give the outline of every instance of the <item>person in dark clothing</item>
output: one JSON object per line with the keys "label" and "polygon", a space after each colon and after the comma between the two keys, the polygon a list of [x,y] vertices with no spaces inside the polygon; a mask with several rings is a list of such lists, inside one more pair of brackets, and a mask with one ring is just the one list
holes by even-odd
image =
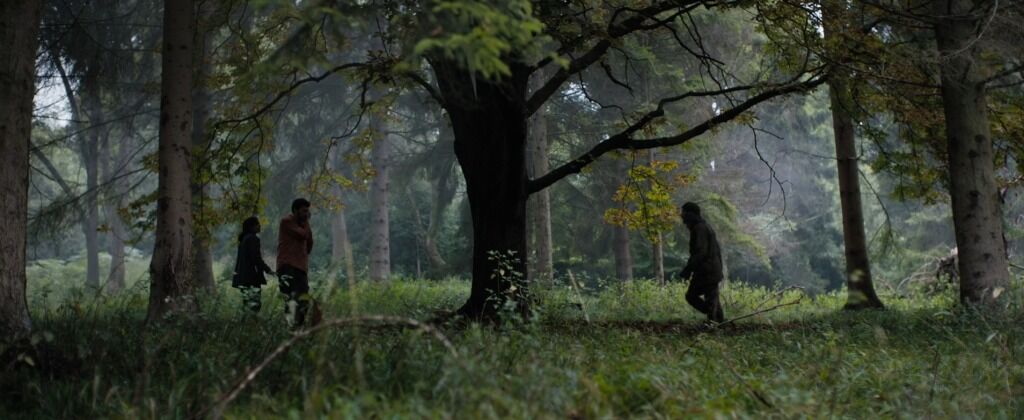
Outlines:
{"label": "person in dark clothing", "polygon": [[262,259],[260,240],[258,235],[261,230],[261,226],[258,217],[248,217],[242,224],[241,232],[238,237],[238,245],[236,263],[232,280],[232,286],[239,289],[242,295],[243,307],[257,314],[261,307],[261,287],[267,283],[263,273],[274,274],[273,270]]}
{"label": "person in dark clothing", "polygon": [[291,328],[296,329],[301,328],[312,299],[309,293],[308,274],[308,257],[313,245],[313,236],[309,222],[310,214],[310,202],[302,197],[293,201],[291,208],[292,213],[281,219],[279,231],[277,261],[280,291],[284,294],[286,301],[286,317]]}
{"label": "person in dark clothing", "polygon": [[687,302],[696,309],[707,316],[710,321],[719,322],[724,322],[724,315],[719,298],[719,285],[723,278],[723,269],[719,244],[715,233],[701,215],[700,207],[696,203],[688,202],[681,207],[681,216],[690,233],[689,249],[690,255],[688,262],[679,275],[682,279],[691,279],[686,295]]}

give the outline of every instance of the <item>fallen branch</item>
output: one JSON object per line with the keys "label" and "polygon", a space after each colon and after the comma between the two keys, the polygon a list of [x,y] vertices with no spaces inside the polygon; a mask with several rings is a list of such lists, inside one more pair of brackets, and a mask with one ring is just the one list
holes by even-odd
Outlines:
{"label": "fallen branch", "polygon": [[[380,316],[374,315],[327,320],[314,327],[298,331],[289,339],[283,342],[261,362],[254,367],[250,368],[234,388],[224,396],[220,397],[212,408],[212,413],[211,417],[215,419],[221,418],[225,409],[247,386],[253,382],[258,374],[262,371],[274,360],[283,354],[291,347],[300,341],[313,335],[318,332],[335,327],[356,326],[371,324],[395,325],[413,328],[429,333],[438,341],[454,356],[458,357],[458,352],[448,339],[437,329],[429,325],[413,319],[393,316]],[[197,414],[196,418],[203,417],[211,408],[207,408]]]}
{"label": "fallen branch", "polygon": [[779,304],[766,309],[760,310],[744,315],[726,320],[726,321],[716,324],[711,328],[718,328],[724,325],[743,319],[755,316],[764,313],[772,311],[782,307],[794,305],[801,303],[802,297],[791,302]]}

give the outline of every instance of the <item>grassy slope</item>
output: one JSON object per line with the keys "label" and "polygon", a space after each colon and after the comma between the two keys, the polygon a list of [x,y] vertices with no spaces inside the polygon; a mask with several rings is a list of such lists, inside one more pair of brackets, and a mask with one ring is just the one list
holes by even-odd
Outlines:
{"label": "grassy slope", "polygon": [[[228,409],[228,417],[246,418],[271,416],[388,417],[396,416],[545,418],[629,416],[672,417],[688,416],[793,417],[1024,417],[1024,326],[1019,285],[1013,291],[1014,308],[1000,321],[955,312],[951,296],[909,299],[884,296],[891,310],[856,313],[840,312],[841,297],[825,295],[739,322],[734,326],[710,332],[699,329],[700,317],[683,303],[684,288],[676,284],[665,289],[641,281],[631,286],[587,294],[581,306],[578,293],[568,288],[540,291],[541,312],[536,323],[502,327],[447,327],[444,332],[461,354],[451,358],[437,342],[421,333],[389,327],[337,330],[308,339],[270,365]],[[204,302],[204,311],[197,319],[174,321],[159,330],[140,333],[146,298],[138,293],[88,304],[75,294],[66,295],[60,304],[43,305],[41,299],[34,309],[38,341],[48,342],[33,369],[22,363],[0,375],[0,417],[187,417],[202,410],[239,380],[241,374],[289,337],[283,325],[280,300],[273,288],[264,289],[265,310],[257,319],[240,316],[237,292],[226,288]],[[465,282],[421,282],[359,287],[354,294],[319,287],[327,317],[356,313],[396,314],[425,320],[438,308],[454,308],[468,292]],[[724,292],[728,317],[802,298],[798,290],[776,295],[764,290],[732,286]]]}

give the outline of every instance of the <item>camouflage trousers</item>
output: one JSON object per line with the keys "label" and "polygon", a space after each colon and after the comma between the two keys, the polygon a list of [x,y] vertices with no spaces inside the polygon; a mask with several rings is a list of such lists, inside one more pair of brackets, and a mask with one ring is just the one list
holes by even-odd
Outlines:
{"label": "camouflage trousers", "polygon": [[255,286],[243,286],[239,287],[242,297],[243,308],[254,313],[258,313],[261,308],[261,287]]}

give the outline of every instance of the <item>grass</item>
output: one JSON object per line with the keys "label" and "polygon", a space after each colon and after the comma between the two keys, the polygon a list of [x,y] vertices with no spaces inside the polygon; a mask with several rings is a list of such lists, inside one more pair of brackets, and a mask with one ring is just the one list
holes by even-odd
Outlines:
{"label": "grass", "polygon": [[[272,363],[226,408],[226,418],[287,417],[291,418],[438,417],[442,418],[761,417],[1021,418],[1024,414],[1024,328],[1019,283],[1012,292],[1011,308],[995,318],[958,310],[951,292],[932,297],[884,297],[888,311],[842,312],[843,295],[804,296],[799,290],[780,292],[731,284],[723,291],[727,318],[794,301],[800,301],[710,332],[700,327],[701,318],[684,303],[684,285],[659,286],[643,281],[596,291],[579,291],[564,285],[537,291],[539,312],[534,322],[506,324],[500,327],[450,326],[440,328],[459,354],[453,357],[437,340],[419,331],[388,326],[333,329],[304,340]],[[224,287],[217,295],[203,298],[201,313],[192,318],[169,320],[158,328],[142,329],[146,298],[140,291],[93,301],[70,292],[56,304],[33,304],[38,350],[10,358],[0,380],[0,418],[185,418],[202,414],[290,335],[284,326],[281,302],[273,288],[264,288],[264,310],[257,318],[242,315],[237,291]],[[386,285],[364,284],[353,290],[316,285],[327,318],[379,313],[427,320],[438,309],[453,309],[469,294],[467,281],[396,281]]]}

